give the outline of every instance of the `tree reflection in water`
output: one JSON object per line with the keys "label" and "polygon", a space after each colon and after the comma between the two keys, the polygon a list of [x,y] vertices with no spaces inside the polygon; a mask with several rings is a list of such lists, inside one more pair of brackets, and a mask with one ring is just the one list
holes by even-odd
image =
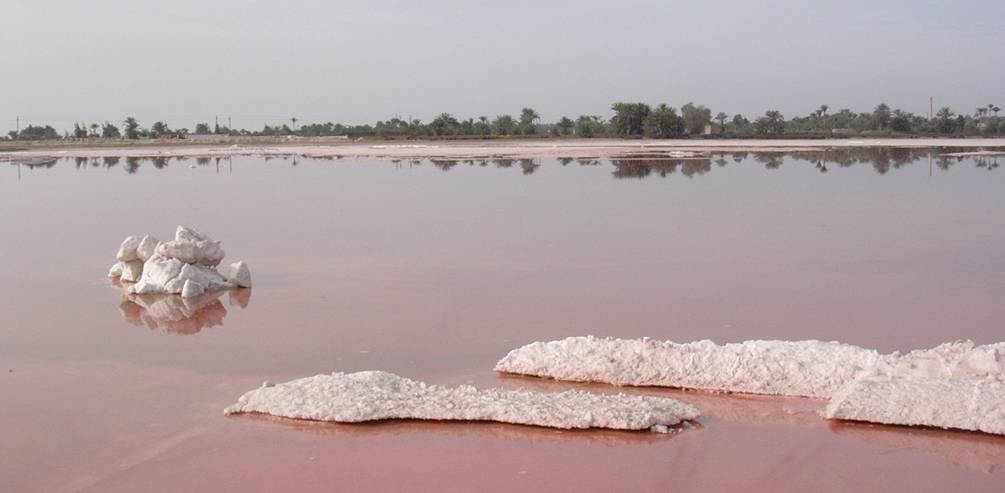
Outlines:
{"label": "tree reflection in water", "polygon": [[[961,163],[972,163],[979,169],[993,170],[999,167],[999,155],[967,155],[957,148],[840,147],[824,149],[741,151],[649,151],[602,158],[597,156],[555,157],[555,161],[563,167],[575,163],[581,166],[600,166],[609,164],[615,167],[611,175],[617,179],[639,179],[652,176],[665,178],[678,172],[689,178],[706,174],[714,168],[725,168],[752,160],[770,170],[780,169],[785,164],[808,163],[822,173],[859,164],[871,166],[877,174],[882,175],[920,161],[931,162],[933,166],[945,171]],[[166,156],[143,157],[41,158],[37,157],[9,159],[9,164],[31,168],[52,168],[58,161],[69,160],[78,169],[101,166],[112,169],[125,159],[124,170],[131,175],[137,173],[145,164],[155,169],[169,168],[173,162],[184,163],[189,158]],[[524,175],[532,175],[542,167],[542,159],[510,157],[496,155],[459,158],[395,159],[391,162],[413,166],[429,163],[442,170],[448,171],[462,164],[472,167],[485,167],[491,164],[499,168],[510,168],[518,165]],[[341,156],[300,156],[305,160],[321,163],[341,159]],[[220,157],[195,156],[196,166],[206,166],[215,160],[219,169]],[[266,156],[261,157],[267,162],[274,159],[289,160],[290,156]],[[695,156],[682,158],[681,153]]]}
{"label": "tree reflection in water", "polygon": [[708,157],[701,157],[697,158],[681,158],[663,159],[657,158],[637,159],[627,158],[610,160],[616,169],[612,172],[615,178],[644,178],[654,173],[659,176],[664,178],[671,174],[678,172],[689,178],[707,173],[712,169],[712,159]]}

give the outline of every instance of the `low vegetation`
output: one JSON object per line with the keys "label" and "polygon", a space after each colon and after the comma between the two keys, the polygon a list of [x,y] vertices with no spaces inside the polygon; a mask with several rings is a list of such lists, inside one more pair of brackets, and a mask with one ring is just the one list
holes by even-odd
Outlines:
{"label": "low vegetation", "polygon": [[420,120],[395,118],[370,125],[350,125],[330,122],[299,125],[297,118],[289,118],[289,124],[266,125],[260,130],[235,129],[216,124],[198,123],[193,131],[186,128],[173,129],[163,120],[144,128],[134,117],[128,117],[118,126],[111,123],[75,123],[72,132],[61,133],[49,125],[30,125],[9,133],[4,139],[29,141],[50,140],[127,139],[185,139],[193,136],[306,137],[380,138],[385,139],[461,138],[540,138],[544,137],[625,138],[809,138],[857,136],[1005,136],[1005,117],[999,117],[1000,108],[994,104],[977,108],[973,114],[955,113],[951,108],[942,108],[930,118],[880,104],[871,112],[856,113],[846,108],[832,113],[826,104],[808,115],[788,119],[778,110],[770,110],[752,120],[740,114],[731,117],[723,111],[713,116],[712,110],[703,105],[688,103],[678,109],[662,103],[654,107],[642,102],[617,102],[612,105],[613,116],[581,115],[575,119],[564,117],[553,123],[541,123],[539,114],[532,108],[523,108],[518,116],[507,115],[483,116],[461,120],[448,113],[443,113],[427,123]]}

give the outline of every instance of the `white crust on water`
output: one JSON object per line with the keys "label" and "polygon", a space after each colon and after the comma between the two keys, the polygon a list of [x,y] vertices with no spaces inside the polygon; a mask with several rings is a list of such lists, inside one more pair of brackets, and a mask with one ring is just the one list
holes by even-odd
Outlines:
{"label": "white crust on water", "polygon": [[974,431],[996,434],[1005,434],[1005,343],[979,346],[970,341],[956,341],[930,349],[913,351],[903,356],[896,354],[890,355],[868,375],[849,383],[832,396],[824,414],[829,418],[902,425],[918,425]]}
{"label": "white crust on water", "polygon": [[699,411],[692,406],[670,398],[629,395],[604,395],[578,391],[547,393],[493,389],[479,390],[471,386],[447,387],[426,384],[381,371],[365,371],[351,374],[339,373],[313,376],[275,385],[267,385],[242,395],[238,402],[224,410],[225,414],[256,412],[291,418],[351,423],[392,419],[489,421],[568,429],[605,428],[624,430],[647,430],[666,432],[669,427],[699,417]]}
{"label": "white crust on water", "polygon": [[1005,434],[1005,343],[979,346],[970,341],[955,341],[929,349],[883,355],[868,349],[831,342],[809,341],[757,341],[720,345],[707,341],[684,344],[647,340],[601,339],[587,336],[549,342],[536,342],[512,351],[495,366],[497,371],[576,381],[589,381],[628,385],[662,386],[751,393],[831,398],[825,414],[829,418],[855,420],[891,424],[929,426]]}
{"label": "white crust on water", "polygon": [[808,341],[756,341],[719,345],[707,340],[683,344],[645,339],[628,340],[587,336],[548,342],[536,342],[511,351],[495,367],[496,371],[573,381],[610,383],[620,385],[657,386],[776,395],[827,397],[839,388],[876,365],[881,357],[876,351],[834,342]]}
{"label": "white crust on water", "polygon": [[838,139],[785,139],[755,140],[751,139],[663,140],[583,139],[516,142],[482,141],[428,141],[423,144],[377,145],[367,142],[331,145],[317,142],[307,144],[274,146],[270,143],[193,145],[164,147],[128,146],[117,148],[92,148],[82,147],[70,149],[0,152],[0,156],[15,159],[27,159],[43,157],[192,157],[259,156],[346,157],[372,157],[386,159],[414,159],[427,158],[480,159],[489,156],[512,158],[568,157],[575,158],[607,158],[635,154],[649,154],[674,150],[695,152],[770,151],[809,151],[828,148],[895,147],[943,147],[960,149],[968,147],[999,148],[1005,147],[1005,138],[942,138]]}
{"label": "white crust on water", "polygon": [[996,434],[1005,434],[1005,382],[999,379],[980,379],[976,380],[911,376],[871,376],[854,381],[833,396],[825,411],[827,418],[901,425],[918,425],[974,431]]}
{"label": "white crust on water", "polygon": [[895,353],[884,358],[883,364],[874,369],[873,374],[878,375],[928,377],[960,380],[1005,377],[1005,343],[977,346],[970,340],[946,343],[930,349],[916,350],[904,355]]}

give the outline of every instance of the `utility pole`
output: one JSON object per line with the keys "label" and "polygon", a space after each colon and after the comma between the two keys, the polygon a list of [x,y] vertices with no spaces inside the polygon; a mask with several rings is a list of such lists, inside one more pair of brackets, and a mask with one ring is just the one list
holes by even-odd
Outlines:
{"label": "utility pole", "polygon": [[930,97],[930,120],[934,118],[934,98],[932,97]]}
{"label": "utility pole", "polygon": [[233,128],[232,125],[231,120],[231,116],[228,116],[228,120],[227,118],[228,123],[227,128],[228,126],[228,130],[230,130]]}
{"label": "utility pole", "polygon": [[20,119],[19,115],[17,116],[16,117],[16,134],[19,134],[20,132]]}

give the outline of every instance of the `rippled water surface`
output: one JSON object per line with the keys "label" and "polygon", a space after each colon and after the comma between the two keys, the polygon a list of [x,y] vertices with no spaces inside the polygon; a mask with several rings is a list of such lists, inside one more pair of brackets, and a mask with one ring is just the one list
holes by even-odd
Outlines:
{"label": "rippled water surface", "polygon": [[[570,384],[495,375],[491,366],[508,350],[531,341],[585,334],[726,342],[762,338],[838,340],[888,351],[916,349],[966,337],[982,343],[1005,340],[1005,176],[994,157],[944,158],[938,150],[863,150],[785,154],[719,154],[697,159],[399,161],[236,158],[189,160],[111,158],[0,164],[0,480],[7,491],[400,490],[692,490],[799,491],[823,484],[842,491],[999,491],[1005,487],[1005,438],[966,433],[827,422],[820,417],[821,401]],[[224,418],[221,409],[264,380],[279,381],[323,372],[380,369],[437,383],[561,390],[572,387],[669,395],[697,404],[707,415],[698,425],[673,436],[601,431],[571,432],[492,424],[390,423],[348,426],[244,416]],[[132,233],[169,237],[177,223],[191,225],[222,241],[230,259],[250,262],[256,288],[190,300],[127,297],[105,277],[121,238]]]}

